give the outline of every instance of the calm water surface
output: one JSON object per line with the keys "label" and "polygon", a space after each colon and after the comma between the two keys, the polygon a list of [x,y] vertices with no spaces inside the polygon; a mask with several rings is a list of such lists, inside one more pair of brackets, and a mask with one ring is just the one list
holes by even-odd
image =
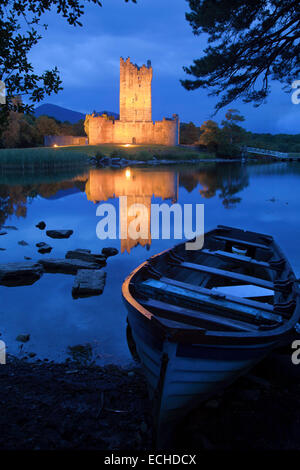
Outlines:
{"label": "calm water surface", "polygon": [[[0,331],[10,353],[22,355],[32,352],[42,359],[64,361],[68,355],[68,345],[91,344],[95,358],[99,363],[113,362],[125,365],[131,360],[126,341],[126,313],[121,296],[121,286],[124,279],[136,266],[152,255],[174,244],[174,240],[143,240],[143,244],[118,240],[100,241],[96,235],[96,226],[99,220],[95,212],[100,202],[110,202],[118,209],[120,196],[127,196],[129,204],[140,201],[150,209],[151,202],[184,203],[205,203],[205,231],[219,224],[236,226],[273,235],[288,257],[298,277],[300,276],[300,222],[300,163],[276,163],[258,165],[205,163],[198,167],[116,170],[91,170],[83,174],[63,174],[52,177],[45,175],[33,176],[0,176],[0,225],[15,225],[19,230],[8,230],[8,234],[0,237],[0,248],[7,249],[0,252],[1,262],[22,261],[26,255],[37,261],[40,257],[63,258],[68,249],[87,248],[99,253],[104,246],[118,247],[119,254],[108,259],[106,288],[101,296],[73,300],[71,293],[74,277],[70,275],[45,274],[33,286],[19,287],[0,287]],[[68,240],[53,240],[34,226],[41,220],[45,220],[48,229],[73,229],[74,233]],[[51,254],[40,256],[35,245],[43,240],[53,247]],[[16,338],[20,334],[30,334],[30,341],[24,345],[22,352]],[[28,242],[29,246],[19,246],[20,239]]]}

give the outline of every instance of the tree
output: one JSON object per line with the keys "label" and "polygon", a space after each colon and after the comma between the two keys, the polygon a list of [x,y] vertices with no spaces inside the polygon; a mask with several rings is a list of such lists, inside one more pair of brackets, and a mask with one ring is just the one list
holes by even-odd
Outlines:
{"label": "tree", "polygon": [[39,116],[36,121],[36,125],[35,125],[38,137],[38,142],[43,145],[44,140],[44,136],[49,135],[60,135],[60,128],[58,124],[54,119],[47,116]]}
{"label": "tree", "polygon": [[[102,7],[100,0],[2,0],[0,6],[0,80],[5,83],[6,93],[6,103],[0,106],[0,124],[2,131],[7,124],[10,111],[31,113],[35,102],[40,102],[47,95],[60,92],[62,83],[57,66],[40,74],[36,74],[28,56],[33,46],[37,44],[42,37],[39,30],[48,26],[42,24],[42,18],[45,13],[56,7],[57,14],[65,18],[70,25],[77,26],[82,26],[80,19],[84,13],[85,7],[89,2]],[[16,104],[12,101],[15,96],[28,97],[29,104],[20,103]],[[137,0],[131,0],[134,4]]]}
{"label": "tree", "polygon": [[[28,116],[24,116],[24,114],[16,111],[10,111],[8,117],[8,121],[4,131],[2,132],[1,139],[1,146],[8,148],[26,147],[35,145],[36,137],[36,131],[34,125],[34,117]],[[16,107],[22,104],[20,98],[14,98],[13,102]]]}
{"label": "tree", "polygon": [[189,122],[191,123],[182,123],[180,126],[180,143],[183,144],[193,144],[197,142],[199,138],[199,129],[195,126],[193,122]]}
{"label": "tree", "polygon": [[22,148],[29,147],[33,147],[37,145],[38,137],[38,136],[35,124],[36,124],[36,119],[34,116],[30,115],[25,115],[23,113],[20,122],[20,133],[19,146]]}
{"label": "tree", "polygon": [[59,127],[59,134],[62,135],[66,135],[70,136],[74,135],[74,130],[73,126],[70,122],[66,121],[58,123]]}
{"label": "tree", "polygon": [[217,151],[219,145],[220,145],[222,138],[221,130],[216,122],[211,120],[207,120],[201,125],[200,130],[200,135],[199,144],[204,145],[205,145],[210,152],[214,152]]}
{"label": "tree", "polygon": [[16,111],[10,111],[8,117],[7,125],[2,133],[1,138],[1,144],[6,148],[17,148],[20,144],[20,136],[21,126],[20,124],[21,114]]}
{"label": "tree", "polygon": [[184,68],[186,73],[196,78],[192,80],[188,79],[180,81],[187,90],[193,90],[200,87],[211,90],[209,94],[220,97],[216,107],[216,111],[232,102],[238,98],[242,98],[244,102],[253,102],[256,107],[264,102],[270,91],[270,80],[279,80],[284,86],[290,85],[300,73],[300,19],[299,0],[188,0],[191,11],[185,15],[192,28],[195,35],[199,36],[203,34],[208,35],[208,46],[204,51],[204,56],[193,61],[192,65]]}
{"label": "tree", "polygon": [[228,157],[233,157],[240,156],[241,152],[241,145],[245,142],[248,137],[246,131],[235,123],[244,121],[244,117],[240,115],[239,111],[234,109],[229,109],[225,115],[225,119],[221,123],[223,127],[220,128],[216,122],[211,120],[205,121],[200,128],[200,135],[199,144],[205,145],[210,152],[215,152],[217,156]]}
{"label": "tree", "polygon": [[242,143],[246,136],[246,131],[242,127],[237,124],[238,122],[242,122],[246,119],[242,116],[241,116],[239,111],[235,109],[229,109],[225,115],[225,120],[222,121],[222,127],[223,125],[222,131],[225,138],[230,145],[238,144]]}
{"label": "tree", "polygon": [[78,122],[73,124],[73,135],[76,136],[85,136],[84,123],[84,119],[80,119]]}

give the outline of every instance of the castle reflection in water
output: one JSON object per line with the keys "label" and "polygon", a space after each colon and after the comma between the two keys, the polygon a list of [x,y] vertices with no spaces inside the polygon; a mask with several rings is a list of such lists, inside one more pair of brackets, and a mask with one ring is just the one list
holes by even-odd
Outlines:
{"label": "castle reflection in water", "polygon": [[128,227],[130,223],[135,217],[128,214],[131,204],[143,204],[147,211],[140,214],[141,222],[148,226],[148,237],[134,240],[127,233],[127,239],[121,239],[121,253],[126,251],[129,253],[132,248],[139,244],[143,246],[151,245],[151,233],[150,229],[151,217],[151,201],[153,196],[166,200],[171,200],[173,203],[177,201],[178,193],[178,177],[176,173],[172,172],[145,171],[129,168],[118,171],[110,172],[91,170],[87,181],[85,190],[87,199],[95,203],[103,202],[109,199],[123,196],[127,196],[127,208],[120,204],[120,223],[124,226]]}
{"label": "castle reflection in water", "polygon": [[56,200],[78,192],[85,192],[87,200],[96,204],[123,196],[127,196],[127,208],[123,210],[121,206],[120,222],[126,222],[127,227],[134,218],[128,214],[130,206],[137,203],[144,205],[148,210],[144,212],[145,222],[148,227],[148,237],[135,240],[129,238],[120,240],[120,249],[122,253],[129,252],[134,246],[139,245],[149,247],[151,243],[150,225],[151,221],[151,202],[154,198],[171,203],[178,202],[178,190],[181,185],[189,192],[194,191],[199,185],[199,193],[202,198],[210,198],[218,194],[226,208],[232,207],[242,200],[236,195],[248,184],[248,172],[245,166],[227,164],[223,166],[211,165],[203,168],[159,169],[154,170],[150,169],[128,168],[118,170],[104,169],[93,169],[82,174],[54,176],[35,175],[32,183],[32,175],[28,177],[23,175],[12,180],[7,177],[0,178],[0,227],[4,224],[7,218],[12,215],[25,218],[27,213],[27,206],[30,201],[37,196]]}

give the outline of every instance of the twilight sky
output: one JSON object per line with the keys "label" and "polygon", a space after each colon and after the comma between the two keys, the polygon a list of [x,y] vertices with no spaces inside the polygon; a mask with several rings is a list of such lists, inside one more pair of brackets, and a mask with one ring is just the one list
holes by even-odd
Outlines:
{"label": "twilight sky", "polygon": [[[192,121],[198,125],[211,118],[219,122],[224,118],[225,109],[212,118],[214,109],[215,99],[207,96],[207,90],[186,91],[181,85],[178,79],[186,77],[182,69],[183,65],[190,65],[193,59],[200,57],[205,46],[205,39],[194,36],[185,16],[188,6],[186,0],[138,0],[137,4],[126,3],[122,0],[103,0],[103,8],[89,4],[82,20],[83,28],[70,26],[54,13],[46,15],[42,21],[49,25],[48,31],[42,31],[43,38],[31,53],[31,59],[38,72],[57,66],[60,72],[64,88],[59,94],[47,98],[45,102],[59,105],[76,111],[87,112],[106,110],[119,112],[119,58],[129,56],[134,63],[141,65],[151,58],[153,69],[152,96],[152,113],[154,121],[177,112],[182,122]],[[246,118],[244,125],[247,129],[255,132],[288,133],[300,133],[300,105],[291,104],[291,95],[284,92],[279,83],[273,83],[272,91],[267,103],[256,109],[251,104],[233,103],[230,107],[238,108]]]}

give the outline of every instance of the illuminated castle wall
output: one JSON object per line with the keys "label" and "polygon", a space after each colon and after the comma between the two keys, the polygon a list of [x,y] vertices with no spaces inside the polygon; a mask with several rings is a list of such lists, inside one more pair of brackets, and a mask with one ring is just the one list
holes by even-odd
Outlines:
{"label": "illuminated castle wall", "polygon": [[129,58],[125,61],[120,57],[120,120],[112,120],[106,115],[99,116],[93,115],[86,115],[85,126],[85,130],[89,139],[89,144],[93,145],[102,143],[131,144],[145,144],[178,145],[179,141],[179,120],[178,116],[174,114],[172,119],[165,118],[161,121],[152,122],[152,104],[151,87],[153,71],[150,61],[141,67],[131,63]]}
{"label": "illuminated castle wall", "polygon": [[152,121],[152,111],[151,88],[153,71],[150,60],[147,62],[147,66],[144,65],[140,68],[130,62],[130,58],[125,61],[121,58],[120,61],[120,121],[129,122],[134,122],[139,121],[144,122],[148,122]]}

